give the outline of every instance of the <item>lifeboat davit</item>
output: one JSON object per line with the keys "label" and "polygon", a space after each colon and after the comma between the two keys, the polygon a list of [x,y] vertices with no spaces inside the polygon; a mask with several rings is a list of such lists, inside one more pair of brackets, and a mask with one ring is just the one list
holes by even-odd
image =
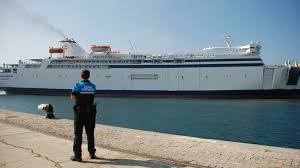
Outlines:
{"label": "lifeboat davit", "polygon": [[110,46],[104,45],[92,45],[91,48],[92,51],[95,52],[109,52],[111,50]]}
{"label": "lifeboat davit", "polygon": [[49,53],[52,53],[50,54],[55,53],[63,53],[63,49],[61,48],[51,48],[49,49]]}

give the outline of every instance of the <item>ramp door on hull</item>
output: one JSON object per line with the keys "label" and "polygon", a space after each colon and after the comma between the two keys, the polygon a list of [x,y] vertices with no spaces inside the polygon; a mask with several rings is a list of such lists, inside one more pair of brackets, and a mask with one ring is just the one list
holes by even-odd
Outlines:
{"label": "ramp door on hull", "polygon": [[273,81],[274,68],[266,68],[265,67],[264,72],[263,76],[264,74],[263,81],[263,89],[272,89]]}

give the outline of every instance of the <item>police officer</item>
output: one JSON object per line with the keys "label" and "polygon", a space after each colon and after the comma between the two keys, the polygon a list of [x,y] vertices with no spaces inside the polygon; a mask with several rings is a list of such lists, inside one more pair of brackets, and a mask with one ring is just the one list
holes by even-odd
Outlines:
{"label": "police officer", "polygon": [[74,112],[74,134],[75,134],[73,146],[74,156],[70,157],[72,161],[77,161],[81,162],[82,161],[81,154],[82,134],[83,130],[83,126],[84,126],[86,131],[88,143],[88,149],[90,156],[91,160],[96,158],[95,153],[96,151],[94,143],[94,133],[96,113],[96,105],[94,105],[94,98],[96,90],[96,89],[95,85],[88,80],[90,76],[90,72],[87,70],[83,70],[81,74],[82,81],[81,82],[76,84],[73,89],[71,95],[71,99],[77,100],[76,101],[76,103],[73,108]]}

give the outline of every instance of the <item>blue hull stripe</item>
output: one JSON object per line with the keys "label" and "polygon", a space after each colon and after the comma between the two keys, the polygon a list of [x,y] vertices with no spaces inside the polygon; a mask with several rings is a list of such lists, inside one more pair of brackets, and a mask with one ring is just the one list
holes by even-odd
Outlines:
{"label": "blue hull stripe", "polygon": [[[149,90],[97,90],[97,96],[121,97],[179,97],[202,98],[273,98],[296,99],[300,99],[300,89],[287,90],[279,89],[274,90],[234,90],[212,91],[171,91]],[[50,89],[28,88],[14,88],[8,87],[10,88],[0,88],[4,90],[10,94],[39,95],[69,95],[72,91],[69,89]]]}
{"label": "blue hull stripe", "polygon": [[262,61],[262,59],[260,58],[245,58],[241,59],[199,59],[189,60],[185,60],[185,62],[220,62],[235,61]]}
{"label": "blue hull stripe", "polygon": [[241,67],[258,66],[262,66],[265,64],[261,63],[241,63],[239,64],[178,64],[170,65],[162,64],[152,65],[154,64],[148,65],[135,65],[137,64],[131,65],[107,65],[111,68],[181,68],[198,67]]}

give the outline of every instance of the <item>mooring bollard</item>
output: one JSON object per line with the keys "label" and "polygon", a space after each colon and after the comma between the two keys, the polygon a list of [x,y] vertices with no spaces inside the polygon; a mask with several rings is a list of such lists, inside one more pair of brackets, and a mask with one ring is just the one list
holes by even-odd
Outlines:
{"label": "mooring bollard", "polygon": [[46,113],[46,118],[51,119],[55,118],[54,113],[53,106],[50,104],[40,104],[38,107],[39,110],[44,110]]}

